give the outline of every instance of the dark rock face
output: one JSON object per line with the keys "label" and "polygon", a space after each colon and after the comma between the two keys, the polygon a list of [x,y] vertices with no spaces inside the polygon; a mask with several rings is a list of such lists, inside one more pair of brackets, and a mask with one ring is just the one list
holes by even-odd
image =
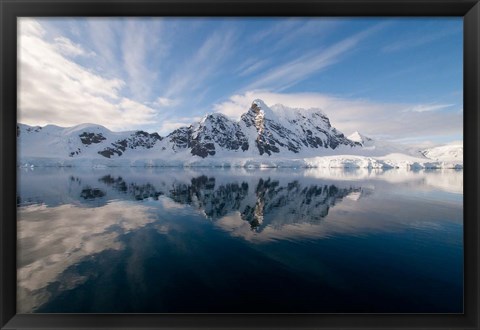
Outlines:
{"label": "dark rock face", "polygon": [[116,141],[110,144],[112,145],[98,152],[101,155],[107,158],[109,158],[114,155],[121,156],[127,148],[132,149],[142,148],[145,149],[149,149],[153,147],[157,141],[161,141],[162,137],[158,133],[154,133],[150,134],[146,132],[142,131],[137,131],[128,138]]}
{"label": "dark rock face", "polygon": [[81,149],[79,148],[77,148],[77,150],[70,152],[69,156],[72,157],[76,155],[79,155],[81,153]]}
{"label": "dark rock face", "polygon": [[287,148],[291,152],[298,153],[301,148],[299,145],[298,137],[295,136],[295,133],[269,119],[264,119],[264,125],[266,129],[260,132],[257,138],[256,143],[258,150],[259,148],[260,156],[264,153],[271,155],[271,153],[279,153],[280,151],[278,146]]}
{"label": "dark rock face", "polygon": [[118,150],[108,147],[107,148],[101,151],[98,151],[98,155],[99,154],[107,158],[109,158],[115,154],[118,154],[116,155],[121,156],[122,154],[122,152]]}
{"label": "dark rock face", "polygon": [[203,121],[197,126],[182,127],[176,130],[166,137],[173,145],[173,149],[191,148],[191,154],[204,158],[208,156],[214,156],[216,152],[215,146],[217,145],[223,149],[235,151],[241,150],[242,151],[248,150],[249,145],[247,137],[243,133],[239,124],[230,120],[226,117],[220,114],[212,114],[205,117]]}
{"label": "dark rock face", "polygon": [[166,137],[170,140],[169,141],[173,144],[173,150],[177,149],[188,148],[190,144],[192,130],[192,126],[188,126],[190,127],[182,127],[178,129],[175,130]]}
{"label": "dark rock face", "polygon": [[190,144],[191,150],[192,155],[200,156],[200,157],[204,158],[208,156],[208,155],[212,156],[215,155],[215,145],[212,143],[203,143],[195,139],[196,140],[192,140]]}
{"label": "dark rock face", "polygon": [[214,141],[221,147],[230,150],[239,150],[241,147],[242,151],[248,150],[248,141],[239,124],[230,120],[226,117],[219,114],[207,116],[206,121],[204,122],[211,124],[211,129],[208,129],[208,126],[203,126],[202,131],[205,135],[205,139],[208,139]]}
{"label": "dark rock face", "polygon": [[[275,115],[271,118],[266,115],[261,107],[254,102],[249,110],[241,116],[240,122],[235,122],[218,113],[207,115],[199,124],[180,128],[168,135],[168,141],[172,143],[172,150],[190,149],[191,154],[204,158],[210,156],[215,156],[218,152],[218,148],[231,151],[248,151],[253,142],[260,155],[265,154],[269,155],[281,153],[284,149],[290,152],[297,153],[306,148],[323,148],[336,149],[339,145],[352,146],[359,146],[360,144],[349,140],[342,134],[332,127],[328,118],[320,112],[316,113],[309,113],[308,117],[300,113],[296,113],[292,118],[277,122]],[[248,140],[245,128],[255,131],[256,137],[254,141]]]}
{"label": "dark rock face", "polygon": [[[25,131],[28,133],[39,132],[42,130],[42,127],[38,126],[35,126],[31,127],[26,127]],[[16,136],[19,137],[21,133],[21,128],[18,124],[16,127]],[[24,126],[26,126],[25,124]]]}
{"label": "dark rock face", "polygon": [[106,138],[100,133],[83,132],[83,133],[79,135],[81,141],[84,145],[88,145],[100,143],[104,140],[106,140]]}
{"label": "dark rock face", "polygon": [[336,149],[339,145],[354,146],[360,146],[360,144],[349,140],[342,134],[332,127],[328,118],[320,112],[314,113],[308,117],[298,113],[295,118],[291,118],[286,120],[289,127],[297,129],[296,133],[273,119],[266,118],[261,108],[257,104],[253,103],[249,111],[241,116],[241,119],[247,128],[254,127],[257,133],[256,145],[261,155],[265,154],[280,153],[280,147],[297,154],[303,148],[325,148]]}

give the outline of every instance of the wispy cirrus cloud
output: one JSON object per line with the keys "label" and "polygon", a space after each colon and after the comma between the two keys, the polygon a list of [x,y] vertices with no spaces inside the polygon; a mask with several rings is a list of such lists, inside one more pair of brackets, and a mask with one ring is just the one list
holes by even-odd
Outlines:
{"label": "wispy cirrus cloud", "polygon": [[225,31],[217,30],[207,37],[203,43],[185,63],[182,63],[180,69],[173,74],[165,94],[168,98],[177,96],[181,94],[187,94],[197,90],[201,87],[205,87],[207,82],[217,73],[220,65],[225,62],[228,57],[232,53],[235,34],[233,30],[227,30]]}
{"label": "wispy cirrus cloud", "polygon": [[[148,62],[148,46],[152,41],[151,33],[149,33],[148,26],[142,22],[136,21],[129,21],[125,24],[125,28],[122,46],[123,62],[123,66],[127,74],[127,78],[130,82],[129,86],[133,94],[142,99],[148,99],[148,95],[150,94],[151,82],[155,80],[156,76],[156,72],[149,70],[146,65]],[[158,35],[162,31],[157,31],[156,35]]]}
{"label": "wispy cirrus cloud", "polygon": [[320,18],[307,20],[297,19],[292,19],[295,24],[286,24],[278,23],[284,25],[283,29],[279,29],[272,35],[276,36],[270,50],[275,52],[282,51],[294,52],[294,48],[290,46],[296,44],[297,40],[303,39],[307,37],[315,39],[316,43],[320,43],[336,28],[343,23],[339,20],[324,18]]}
{"label": "wispy cirrus cloud", "polygon": [[300,19],[296,18],[290,18],[286,19],[282,19],[278,22],[252,35],[249,39],[254,43],[259,43],[263,41],[268,39],[272,39],[276,40],[278,35],[284,36],[288,33],[302,26],[304,22]]}
{"label": "wispy cirrus cloud", "polygon": [[92,18],[87,20],[87,27],[86,31],[92,43],[95,48],[95,51],[103,61],[105,63],[107,63],[120,66],[120,64],[116,54],[118,53],[118,38],[115,26],[119,26],[118,22],[113,23],[107,18],[99,19]]}
{"label": "wispy cirrus cloud", "polygon": [[256,60],[258,59],[249,59],[249,61],[247,62],[239,68],[238,73],[240,77],[249,76],[258,71],[266,66],[270,63],[270,60],[268,59]]}
{"label": "wispy cirrus cloud", "polygon": [[416,34],[416,35],[401,39],[393,42],[383,47],[382,51],[387,53],[406,50],[422,46],[452,35],[458,34],[462,32],[462,28],[451,28],[429,33]]}
{"label": "wispy cirrus cloud", "polygon": [[152,36],[150,23],[143,20],[130,20],[125,23],[122,43],[123,67],[127,74],[127,79],[129,82],[129,87],[136,98],[141,99],[148,99],[151,92],[152,86],[160,72],[148,69],[149,57],[149,51],[155,51],[160,52],[163,50],[157,44],[156,39],[162,32],[157,20],[155,28],[156,33]]}
{"label": "wispy cirrus cloud", "polygon": [[283,90],[294,85],[319,71],[339,62],[341,56],[350,51],[364,39],[373,33],[385,27],[387,23],[381,23],[342,40],[321,50],[317,50],[311,51],[305,55],[277,66],[261,76],[257,78],[242,90],[262,89],[277,90]]}
{"label": "wispy cirrus cloud", "polygon": [[342,21],[326,18],[322,18],[306,20],[301,18],[279,18],[278,22],[254,34],[250,39],[255,44],[268,41],[269,47],[274,50],[290,45],[294,42],[296,38],[302,38],[314,35],[318,42],[318,37],[327,35],[335,27],[340,25]]}
{"label": "wispy cirrus cloud", "polygon": [[455,104],[437,104],[431,103],[433,104],[424,104],[416,105],[408,109],[406,109],[406,111],[419,112],[425,112],[436,111],[446,109],[455,106]]}

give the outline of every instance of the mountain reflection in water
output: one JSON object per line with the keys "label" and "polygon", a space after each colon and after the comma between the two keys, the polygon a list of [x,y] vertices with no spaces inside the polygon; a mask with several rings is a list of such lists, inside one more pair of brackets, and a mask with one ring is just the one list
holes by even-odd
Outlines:
{"label": "mountain reflection in water", "polygon": [[344,312],[461,312],[463,267],[462,260],[463,173],[459,171],[405,172],[357,172],[341,171],[325,173],[319,170],[276,170],[110,169],[100,170],[52,169],[19,170],[18,203],[18,312]]}
{"label": "mountain reflection in water", "polygon": [[365,190],[358,187],[345,187],[339,188],[333,184],[301,184],[297,179],[282,186],[278,180],[259,178],[250,190],[251,196],[249,196],[249,183],[244,181],[240,182],[217,184],[215,178],[204,175],[192,178],[189,183],[182,183],[174,182],[166,189],[157,189],[150,183],[143,184],[127,183],[121,176],[117,177],[107,175],[100,178],[99,181],[120,192],[124,193],[135,200],[151,199],[158,200],[159,196],[166,196],[176,203],[190,205],[201,211],[207,217],[215,220],[236,211],[240,212],[241,218],[249,223],[252,229],[259,231],[272,223],[278,225],[280,221],[287,221],[291,223],[298,223],[314,221],[318,221],[328,214],[329,208],[346,196],[352,193],[365,194]]}

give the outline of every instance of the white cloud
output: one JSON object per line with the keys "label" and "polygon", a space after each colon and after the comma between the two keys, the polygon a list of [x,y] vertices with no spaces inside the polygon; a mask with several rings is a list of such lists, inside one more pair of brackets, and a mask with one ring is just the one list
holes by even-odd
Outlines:
{"label": "white cloud", "polygon": [[45,35],[45,29],[35,20],[22,18],[18,20],[18,31],[19,35],[29,35],[34,36],[41,37]]}
{"label": "white cloud", "polygon": [[76,57],[77,56],[82,56],[91,57],[96,55],[95,52],[90,51],[86,51],[81,45],[74,43],[69,39],[65,37],[58,37],[54,39],[56,40],[54,45],[56,50],[62,54],[68,56]]}
{"label": "white cloud", "polygon": [[257,98],[264,100],[267,105],[281,104],[296,108],[319,108],[325,112],[331,121],[332,125],[347,135],[357,131],[376,137],[391,139],[428,136],[462,134],[463,128],[463,114],[456,112],[441,112],[429,111],[419,112],[405,111],[405,109],[419,108],[423,105],[384,103],[361,99],[351,99],[316,93],[277,93],[266,91],[249,91],[244,93],[231,96],[229,100],[219,103],[214,106],[215,111],[223,113],[233,119],[237,119],[248,110],[253,100]]}
{"label": "white cloud", "polygon": [[155,104],[161,107],[168,107],[176,105],[180,103],[181,102],[177,99],[170,98],[164,97],[159,97],[155,102]]}
{"label": "white cloud", "polygon": [[444,109],[449,108],[454,106],[456,104],[419,104],[421,105],[416,105],[411,108],[410,108],[405,111],[422,112],[435,111]]}
{"label": "white cloud", "polygon": [[173,118],[162,121],[159,131],[159,134],[164,135],[166,135],[177,129],[181,127],[187,127],[201,120],[202,117],[181,117],[177,118]]}
{"label": "white cloud", "polygon": [[144,124],[149,123],[151,118],[155,115],[156,111],[149,107],[140,103],[127,98],[122,98],[121,102],[117,104],[117,107],[120,111],[121,118],[123,122],[128,123],[133,123]]}
{"label": "white cloud", "polygon": [[[76,63],[64,55],[66,48],[59,47],[58,37],[52,44],[44,40],[41,25],[33,19],[22,18],[20,22],[19,51],[19,105],[18,118],[20,122],[32,125],[56,124],[62,126],[71,126],[86,122],[94,122],[114,130],[127,129],[132,129],[147,123],[151,123],[156,111],[141,103],[121,96],[121,89],[126,85],[123,80],[115,78],[106,78]],[[72,43],[73,47],[67,51],[79,52]],[[68,39],[64,38],[59,43],[66,45]]]}

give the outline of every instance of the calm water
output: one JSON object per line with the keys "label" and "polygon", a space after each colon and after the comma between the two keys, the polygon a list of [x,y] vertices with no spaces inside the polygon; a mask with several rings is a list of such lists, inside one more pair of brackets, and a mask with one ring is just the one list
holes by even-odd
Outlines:
{"label": "calm water", "polygon": [[37,169],[18,170],[18,312],[28,313],[61,312],[256,312],[372,312],[461,313],[463,309],[463,171],[410,172],[397,170],[383,172],[330,170],[162,169]]}

